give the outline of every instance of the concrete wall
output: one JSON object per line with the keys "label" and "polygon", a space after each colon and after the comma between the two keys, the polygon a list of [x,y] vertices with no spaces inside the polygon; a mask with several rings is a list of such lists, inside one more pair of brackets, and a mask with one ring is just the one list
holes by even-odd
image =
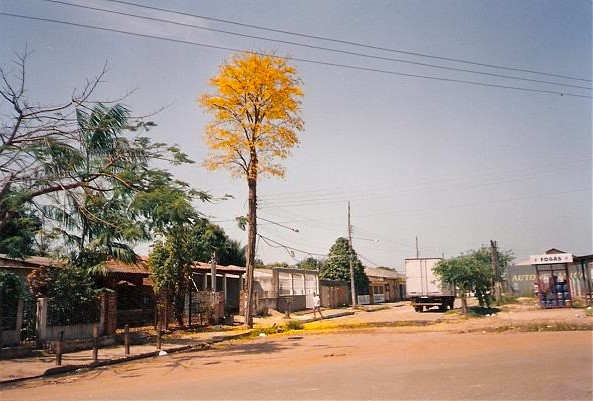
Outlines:
{"label": "concrete wall", "polygon": [[306,300],[306,295],[296,295],[290,296],[279,296],[277,303],[277,310],[281,312],[285,312],[289,310],[292,311],[298,311],[302,310],[307,309]]}
{"label": "concrete wall", "polygon": [[47,324],[48,316],[48,299],[44,298],[37,299],[37,311],[36,322],[37,340],[40,342],[54,341],[58,339],[60,332],[63,332],[63,340],[69,340],[91,338],[93,335],[93,326],[98,325],[99,336],[107,336],[115,333],[117,311],[116,306],[117,304],[115,291],[107,291],[101,295],[101,303],[100,318],[98,322],[63,326],[51,326]]}
{"label": "concrete wall", "polygon": [[333,308],[350,305],[351,301],[350,288],[349,284],[345,281],[323,280],[319,280],[319,288],[322,307]]}
{"label": "concrete wall", "polygon": [[272,269],[255,269],[254,276],[254,292],[256,295],[254,304],[255,308],[254,313],[259,314],[266,313],[267,309],[274,309],[283,312],[287,309],[286,297],[292,297],[293,301],[290,307],[290,311],[295,311],[309,309],[313,307],[313,293],[319,292],[319,287],[318,272],[311,270],[283,268],[276,268]]}

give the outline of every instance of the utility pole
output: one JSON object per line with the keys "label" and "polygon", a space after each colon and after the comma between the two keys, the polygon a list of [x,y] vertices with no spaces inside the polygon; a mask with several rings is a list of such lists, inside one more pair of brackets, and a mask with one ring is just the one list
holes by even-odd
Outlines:
{"label": "utility pole", "polygon": [[216,252],[217,251],[213,250],[211,256],[211,291],[212,289],[211,298],[212,316],[214,316],[217,321],[216,314],[217,309],[216,306],[217,276],[216,278],[217,271],[217,267]]}
{"label": "utility pole", "polygon": [[418,242],[418,238],[416,235],[415,239],[416,251],[416,258],[419,259],[419,249]]}
{"label": "utility pole", "polygon": [[354,278],[353,260],[352,239],[352,229],[350,215],[350,202],[348,202],[348,229],[349,251],[349,261],[350,275],[351,285],[352,307],[356,306],[356,294]]}
{"label": "utility pole", "polygon": [[211,258],[211,286],[212,292],[216,292],[217,290],[217,277],[216,279],[217,270],[216,251],[212,251]]}
{"label": "utility pole", "polygon": [[496,302],[500,301],[501,292],[501,288],[499,278],[499,261],[497,247],[497,242],[492,240],[491,241],[491,257],[492,261],[493,281],[494,298]]}

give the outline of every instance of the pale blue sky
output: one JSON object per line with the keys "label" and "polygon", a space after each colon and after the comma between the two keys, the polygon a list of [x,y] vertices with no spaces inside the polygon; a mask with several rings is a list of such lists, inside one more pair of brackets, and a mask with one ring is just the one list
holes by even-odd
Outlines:
{"label": "pale blue sky", "polygon": [[[299,234],[261,220],[259,230],[262,235],[297,250],[294,254],[259,241],[258,256],[267,262],[301,260],[309,254],[326,254],[337,237],[346,235],[347,200],[351,200],[354,247],[368,266],[383,265],[402,269],[404,258],[415,256],[414,238],[418,236],[421,256],[453,256],[496,239],[502,248],[513,250],[519,260],[553,247],[577,254],[592,253],[592,137],[591,90],[465,73],[347,55],[108,14],[37,0],[0,0],[0,12],[67,21],[238,49],[271,51],[299,58],[402,73],[584,95],[575,97],[415,78],[293,61],[304,82],[303,116],[306,124],[299,147],[288,161],[286,179],[262,179],[260,186],[260,217],[299,229]],[[591,1],[188,1],[147,1],[142,4],[253,25],[393,49],[580,78],[576,80],[478,66],[362,48],[143,9],[101,0],[76,3],[206,27],[386,57],[591,88],[592,68]],[[14,52],[30,49],[28,82],[31,98],[43,104],[62,101],[108,63],[109,71],[97,97],[114,99],[134,89],[125,102],[138,114],[149,113],[163,106],[170,106],[153,117],[158,127],[149,133],[155,140],[179,144],[198,164],[173,169],[179,177],[215,195],[231,193],[236,199],[197,207],[225,228],[228,234],[245,243],[246,236],[230,220],[245,213],[247,188],[243,181],[233,179],[225,172],[208,172],[199,165],[205,153],[201,135],[207,119],[194,100],[208,89],[207,81],[231,52],[0,15],[0,65],[8,66]]]}

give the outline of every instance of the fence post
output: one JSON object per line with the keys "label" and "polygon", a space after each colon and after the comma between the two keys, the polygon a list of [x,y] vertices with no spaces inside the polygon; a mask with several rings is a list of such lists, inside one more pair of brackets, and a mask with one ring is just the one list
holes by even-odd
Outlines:
{"label": "fence post", "polygon": [[2,308],[3,300],[3,293],[4,292],[0,291],[0,349],[3,348],[3,306]]}
{"label": "fence post", "polygon": [[161,348],[161,341],[162,323],[160,319],[158,323],[157,334],[157,349],[160,350]]}
{"label": "fence post", "polygon": [[63,336],[64,332],[60,331],[59,333],[58,340],[56,348],[56,360],[55,362],[57,366],[60,366],[62,362],[62,348]]}
{"label": "fence post", "polygon": [[127,323],[124,327],[124,337],[125,351],[125,355],[129,355],[130,353],[129,333],[129,326]]}
{"label": "fence post", "polygon": [[93,361],[95,364],[98,360],[98,356],[99,336],[99,329],[98,324],[94,324],[93,327]]}
{"label": "fence post", "polygon": [[38,344],[40,344],[47,339],[47,311],[48,307],[47,302],[47,298],[39,298],[37,301],[36,326],[37,340]]}

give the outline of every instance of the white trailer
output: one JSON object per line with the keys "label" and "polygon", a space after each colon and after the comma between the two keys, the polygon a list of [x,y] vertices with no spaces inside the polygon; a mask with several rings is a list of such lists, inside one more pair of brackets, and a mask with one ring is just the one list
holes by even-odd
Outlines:
{"label": "white trailer", "polygon": [[438,306],[440,310],[452,309],[454,304],[455,297],[455,293],[454,289],[447,285],[443,285],[435,275],[432,269],[442,258],[411,258],[405,260],[406,280],[406,294],[412,305],[418,313],[433,306]]}

